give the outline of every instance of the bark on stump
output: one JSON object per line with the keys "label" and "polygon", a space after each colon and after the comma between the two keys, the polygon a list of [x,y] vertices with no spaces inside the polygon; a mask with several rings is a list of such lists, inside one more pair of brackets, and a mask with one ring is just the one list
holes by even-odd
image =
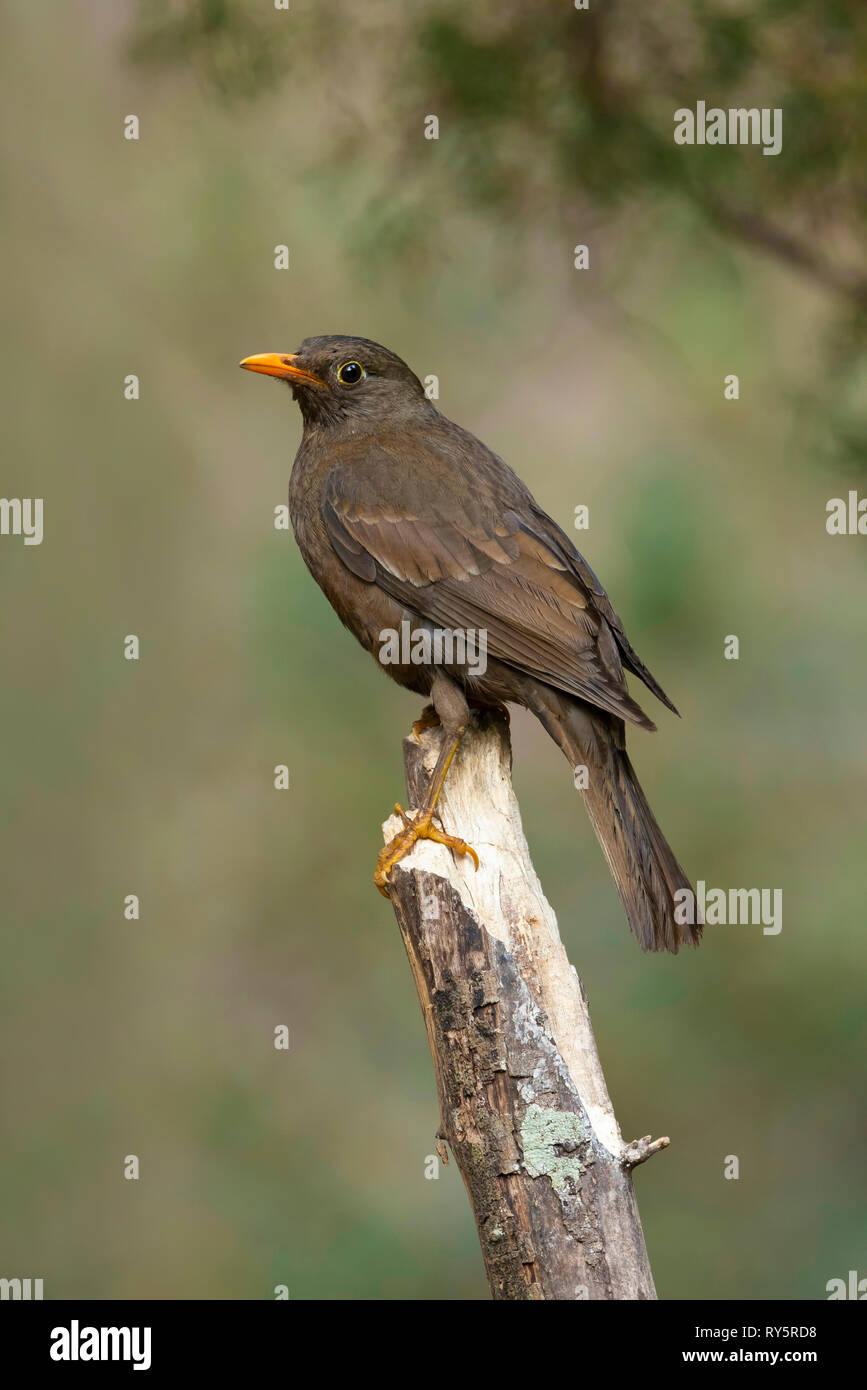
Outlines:
{"label": "bark on stump", "polygon": [[[441,1109],[440,1150],[448,1142],[468,1190],[493,1298],[503,1300],[654,1299],[656,1295],[633,1190],[631,1169],[670,1142],[665,1138],[624,1144],[609,1098],[581,981],[567,958],[552,911],[531,863],[511,782],[511,753],[507,722],[496,712],[476,713],[450,769],[437,810],[444,829],[472,843],[480,857],[480,868],[431,841],[422,842],[391,872],[392,900],[418,991],[430,1043]],[[403,742],[409,806],[422,803],[443,733],[435,727]],[[383,827],[387,839],[401,828],[396,816]]]}

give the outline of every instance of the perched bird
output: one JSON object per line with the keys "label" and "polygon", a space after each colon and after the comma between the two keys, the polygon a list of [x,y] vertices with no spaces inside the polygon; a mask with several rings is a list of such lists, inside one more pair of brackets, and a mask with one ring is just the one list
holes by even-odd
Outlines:
{"label": "perched bird", "polygon": [[287,381],[303,415],[303,435],[291,475],[288,506],[303,559],[338,615],[367,651],[379,656],[385,632],[459,630],[485,633],[487,658],[483,673],[469,661],[394,661],[383,668],[398,684],[429,698],[446,734],[425,805],[403,816],[403,828],[379,856],[374,882],[387,895],[390,871],[419,838],[433,838],[478,861],[474,849],[432,823],[447,769],[469,720],[468,700],[489,706],[513,702],[532,711],[575,768],[586,768],[585,805],[621,896],[632,931],[644,949],[676,951],[682,943],[698,944],[701,927],[676,922],[674,894],[691,887],[651,812],[626,751],[625,723],[656,729],[626,688],[624,667],[635,675],[671,710],[678,712],[632,647],[599,580],[566,535],[540,507],[514,471],[474,436],[439,413],[413,371],[392,351],[361,337],[321,336],[306,339],[296,353],[248,356],[240,366]]}

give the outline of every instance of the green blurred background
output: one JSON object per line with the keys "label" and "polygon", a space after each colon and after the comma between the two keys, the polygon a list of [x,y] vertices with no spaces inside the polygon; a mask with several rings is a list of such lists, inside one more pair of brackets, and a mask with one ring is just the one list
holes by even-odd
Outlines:
{"label": "green blurred background", "polygon": [[[863,1213],[865,636],[864,539],[826,534],[826,500],[864,486],[864,267],[859,265],[856,101],[863,98],[863,16],[853,4],[686,4],[585,15],[564,4],[308,4],[79,2],[48,7],[12,0],[3,17],[4,496],[45,497],[45,543],[2,537],[3,1086],[1,1276],[43,1277],[46,1298],[269,1298],[284,1283],[294,1299],[487,1298],[477,1240],[455,1164],[424,1179],[439,1117],[426,1037],[395,921],[370,881],[382,821],[403,789],[400,739],[420,710],[353,645],[302,566],[290,534],[272,529],[301,429],[288,391],[237,371],[242,355],[295,348],[304,335],[340,331],[380,339],[440,383],[440,407],[507,458],[563,527],[587,503],[591,530],[574,537],[611,593],[633,642],[683,712],[630,744],[649,796],[684,866],[712,886],[783,888],[783,933],[742,926],[709,930],[701,951],[658,960],[638,951],[560,753],[522,713],[513,718],[515,781],[534,860],[589,993],[601,1056],[624,1134],[669,1133],[673,1147],[635,1177],[658,1292],[663,1298],[824,1298],[827,1280],[865,1266]],[[675,149],[673,108],[734,98],[785,109],[783,149]],[[577,242],[591,244],[591,270],[572,269]],[[141,661],[123,660],[125,634],[140,636]],[[723,377],[740,375],[741,400],[723,400]],[[123,1180],[124,1155],[140,1156],[140,1181]],[[140,116],[141,140],[123,140],[123,117]],[[141,895],[141,921],[123,919],[128,893]],[[740,661],[722,659],[727,634],[740,636]],[[289,765],[290,791],[273,789],[276,763]],[[440,141],[422,138],[428,113],[440,115]],[[276,1025],[289,1025],[290,1052],[274,1051]],[[141,399],[124,400],[126,374],[140,376]],[[739,1156],[740,1180],[724,1180],[725,1156]],[[272,265],[278,243],[290,246],[290,270]]]}

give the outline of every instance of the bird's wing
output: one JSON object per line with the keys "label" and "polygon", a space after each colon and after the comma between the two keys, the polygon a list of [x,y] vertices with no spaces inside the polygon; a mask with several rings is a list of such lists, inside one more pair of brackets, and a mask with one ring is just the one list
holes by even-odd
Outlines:
{"label": "bird's wing", "polygon": [[557,524],[532,502],[535,523],[552,551],[563,558],[569,570],[575,574],[591,596],[594,604],[613,632],[624,665],[633,673],[638,676],[651,692],[676,715],[679,711],[633,648],[624,630],[622,623],[601,583],[588,563]]}
{"label": "bird's wing", "polygon": [[508,487],[496,486],[500,479],[476,478],[473,492],[464,475],[432,466],[429,471],[400,469],[393,460],[366,453],[363,460],[343,463],[331,470],[326,485],[323,514],[331,544],[346,566],[361,579],[376,584],[422,618],[444,628],[485,630],[488,656],[645,727],[655,727],[631,697],[625,685],[617,636],[621,626],[597,579],[566,538],[538,508],[512,472],[501,465]]}

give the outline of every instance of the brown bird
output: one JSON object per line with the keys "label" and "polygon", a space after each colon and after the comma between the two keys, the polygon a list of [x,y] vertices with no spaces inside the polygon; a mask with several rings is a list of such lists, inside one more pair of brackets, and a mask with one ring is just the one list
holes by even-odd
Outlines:
{"label": "brown bird", "polygon": [[[676,922],[674,894],[691,886],[653,816],[625,749],[625,722],[653,731],[655,726],[628,692],[623,667],[637,676],[669,709],[678,712],[632,647],[604,590],[588,564],[511,469],[473,435],[441,415],[408,365],[381,345],[357,336],[308,337],[296,353],[249,356],[239,365],[287,381],[303,415],[303,437],[292,471],[289,492],[290,517],[304,561],[342,621],[365,648],[383,661],[385,634],[407,632],[421,639],[414,650],[401,649],[384,669],[400,685],[429,698],[446,734],[425,805],[403,816],[403,829],[380,854],[374,881],[387,894],[390,871],[419,838],[432,838],[478,860],[472,848],[434,826],[433,815],[448,768],[469,720],[468,699],[483,705],[514,703],[531,709],[571,763],[587,770],[583,799],[620,894],[632,930],[644,950],[677,950],[682,943],[698,944],[701,928]],[[484,634],[486,659],[443,641],[436,661],[435,634]]]}

